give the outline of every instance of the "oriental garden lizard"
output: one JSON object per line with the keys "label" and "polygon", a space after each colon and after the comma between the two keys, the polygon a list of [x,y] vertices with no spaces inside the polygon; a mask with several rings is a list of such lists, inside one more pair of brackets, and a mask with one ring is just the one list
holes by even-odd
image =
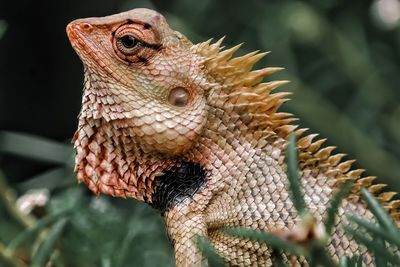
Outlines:
{"label": "oriental garden lizard", "polygon": [[[295,133],[298,143],[301,183],[304,188],[306,202],[317,222],[323,219],[329,199],[340,184],[348,180],[354,180],[353,191],[342,203],[335,229],[328,247],[329,254],[336,260],[343,255],[363,254],[364,264],[371,265],[372,256],[345,234],[340,226],[344,212],[351,212],[367,218],[372,216],[359,197],[358,190],[367,186],[371,192],[379,193],[383,185],[372,185],[374,177],[361,177],[363,169],[351,170],[352,160],[342,161],[343,154],[331,154],[334,147],[321,147],[325,140],[312,141],[316,135],[303,134],[307,129],[298,129],[291,114],[277,111],[289,93],[271,93],[286,81],[262,82],[263,78],[281,69],[273,66],[252,71],[253,65],[267,54],[255,52],[236,57],[232,56],[241,45],[226,49],[221,46],[222,39],[214,43],[210,41],[194,44],[182,34],[171,29],[162,15],[149,9],[135,9],[115,15],[74,20],[67,27],[67,33],[73,47],[83,62],[85,75],[82,107],[79,117],[79,125],[73,140],[77,152],[75,169],[78,179],[96,194],[103,193],[117,197],[132,198],[146,202],[161,212],[174,248],[177,266],[200,266],[205,258],[197,247],[193,237],[206,236],[227,264],[243,266],[272,266],[271,249],[263,244],[226,235],[222,230],[226,227],[244,227],[274,233],[288,233],[295,229],[300,220],[289,194],[285,170],[285,149],[289,134]],[[399,201],[392,201],[393,193],[377,194],[394,218],[398,220]],[[303,258],[290,261],[293,266],[308,265]]]}

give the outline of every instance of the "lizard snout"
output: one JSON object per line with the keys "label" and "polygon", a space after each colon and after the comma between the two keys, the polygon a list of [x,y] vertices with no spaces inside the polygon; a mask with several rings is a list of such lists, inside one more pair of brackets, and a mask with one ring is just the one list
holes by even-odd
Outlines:
{"label": "lizard snout", "polygon": [[93,26],[90,23],[79,20],[76,20],[71,22],[67,25],[66,30],[67,34],[70,40],[72,40],[74,35],[75,35],[80,32],[81,33],[89,33],[93,30]]}

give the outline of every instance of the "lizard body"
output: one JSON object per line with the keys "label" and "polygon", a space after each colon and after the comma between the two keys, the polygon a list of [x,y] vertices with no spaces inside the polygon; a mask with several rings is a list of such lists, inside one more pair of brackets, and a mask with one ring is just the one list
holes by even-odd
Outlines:
{"label": "lizard body", "polygon": [[[253,65],[267,53],[254,52],[238,57],[232,57],[238,46],[225,50],[221,48],[222,39],[213,44],[209,41],[194,45],[180,33],[171,29],[159,13],[146,9],[136,9],[107,17],[75,20],[68,25],[67,32],[72,45],[83,62],[85,71],[84,91],[78,129],[74,137],[74,143],[77,151],[75,168],[79,181],[83,181],[94,194],[105,193],[113,196],[133,198],[147,202],[161,212],[174,247],[177,266],[196,266],[202,263],[203,258],[193,239],[197,235],[207,236],[220,255],[231,265],[248,266],[272,266],[271,251],[267,246],[226,235],[220,230],[226,227],[246,227],[269,232],[292,231],[300,219],[289,196],[285,172],[284,155],[288,135],[294,132],[299,139],[298,143],[301,174],[307,204],[317,220],[322,220],[328,202],[338,185],[348,180],[355,180],[353,192],[342,204],[338,215],[350,212],[369,218],[371,214],[360,201],[357,192],[360,187],[368,185],[371,192],[379,192],[384,185],[371,185],[375,177],[360,178],[363,170],[350,170],[353,160],[340,162],[344,154],[330,155],[334,147],[319,148],[325,140],[312,141],[315,135],[302,135],[307,129],[296,129],[290,114],[277,112],[288,93],[270,93],[286,81],[261,82],[263,78],[279,70],[275,68],[252,70]],[[341,227],[337,227],[328,248],[333,259],[345,254],[364,253],[364,263],[371,264],[373,258],[352,240],[345,236]],[[394,194],[389,192],[378,195],[393,216],[397,216],[398,201],[390,201]],[[304,259],[294,259],[293,266],[305,265]]]}

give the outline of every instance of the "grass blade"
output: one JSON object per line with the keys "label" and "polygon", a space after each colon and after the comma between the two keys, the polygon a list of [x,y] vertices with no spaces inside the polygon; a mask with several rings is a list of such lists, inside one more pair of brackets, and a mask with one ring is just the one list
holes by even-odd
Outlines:
{"label": "grass blade", "polygon": [[29,228],[28,228],[15,237],[9,244],[8,246],[8,250],[12,253],[14,252],[16,248],[26,240],[34,236],[39,232],[49,225],[58,220],[69,213],[72,210],[65,210],[55,214],[49,215],[37,221],[34,225]]}
{"label": "grass blade", "polygon": [[[145,225],[140,224],[133,227],[129,227],[129,230],[126,236],[123,240],[116,258],[115,263],[113,266],[117,267],[121,267],[124,266],[124,262],[126,258],[127,254],[128,256],[130,246],[135,238],[140,233],[141,229],[145,229]],[[134,216],[132,220],[138,220],[137,216]]]}
{"label": "grass blade", "polygon": [[327,253],[325,247],[325,242],[323,243],[316,241],[311,248],[311,262],[310,267],[313,266],[336,267],[329,255]]}
{"label": "grass blade", "polygon": [[281,251],[273,250],[271,255],[273,264],[274,267],[290,267],[284,262]]}
{"label": "grass blade", "polygon": [[215,249],[207,238],[201,236],[197,236],[197,238],[196,242],[198,247],[208,260],[208,266],[212,267],[225,266],[225,262],[224,261],[218,254]]}
{"label": "grass blade", "polygon": [[[382,257],[382,255],[375,253],[375,262],[377,267],[385,267],[389,266],[386,264],[388,263],[385,257]],[[383,239],[376,235],[373,235],[374,242],[378,244],[382,247],[385,247],[385,243]]]}
{"label": "grass blade", "polygon": [[345,255],[346,256],[342,256],[339,261],[339,267],[352,267],[349,261],[349,257]]}
{"label": "grass blade", "polygon": [[389,233],[385,231],[386,230],[372,223],[368,222],[361,218],[356,216],[347,214],[349,221],[358,224],[359,226],[364,228],[371,233],[385,239],[386,240],[394,244],[400,248],[400,232],[395,233],[389,232]]}
{"label": "grass blade", "polygon": [[32,262],[31,267],[41,267],[46,266],[46,263],[49,259],[53,251],[56,242],[59,238],[68,221],[65,217],[56,223],[49,232],[46,240],[42,242],[37,252],[34,257]]}
{"label": "grass blade", "polygon": [[244,239],[248,239],[260,242],[260,243],[264,243],[270,246],[275,249],[289,253],[296,256],[303,256],[308,257],[309,255],[308,251],[304,248],[282,239],[272,234],[266,232],[262,232],[257,230],[240,228],[231,228],[223,231],[229,235],[235,236]]}
{"label": "grass blade", "polygon": [[373,251],[375,255],[386,258],[387,261],[389,261],[396,266],[400,266],[400,258],[394,255],[384,246],[383,246],[378,242],[374,242],[376,241],[371,238],[367,238],[365,234],[359,232],[352,228],[347,225],[342,226],[344,227],[345,231],[353,237],[355,241],[366,246],[369,251]]}
{"label": "grass blade", "polygon": [[362,256],[357,256],[357,265],[356,263],[357,267],[363,267]]}
{"label": "grass blade", "polygon": [[291,134],[288,142],[286,152],[287,174],[289,182],[290,189],[294,206],[301,216],[306,213],[306,205],[303,197],[304,195],[301,189],[300,179],[298,165],[298,159],[297,152],[295,135]]}
{"label": "grass blade", "polygon": [[329,235],[332,233],[335,221],[335,216],[337,215],[338,209],[341,204],[342,200],[347,196],[350,191],[353,184],[353,182],[348,182],[343,185],[340,188],[333,197],[330,201],[329,206],[327,210],[327,216],[325,221],[325,225],[326,231]]}
{"label": "grass blade", "polygon": [[361,192],[361,193],[364,199],[367,203],[370,210],[374,215],[378,221],[382,226],[383,227],[392,232],[396,232],[397,228],[389,214],[384,210],[378,201],[367,189],[363,188],[362,187]]}

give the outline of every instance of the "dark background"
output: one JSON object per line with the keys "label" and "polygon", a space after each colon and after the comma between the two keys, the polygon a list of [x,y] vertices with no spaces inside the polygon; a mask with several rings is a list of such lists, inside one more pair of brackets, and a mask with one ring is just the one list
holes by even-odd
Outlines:
{"label": "dark background", "polygon": [[[239,54],[255,50],[273,51],[258,66],[282,66],[287,69],[275,75],[272,79],[287,79],[293,81],[281,90],[293,92],[292,100],[283,109],[293,113],[301,119],[300,124],[328,138],[328,144],[338,145],[337,152],[347,152],[350,158],[357,158],[357,166],[368,169],[367,175],[378,175],[383,182],[390,184],[392,188],[399,189],[400,167],[400,31],[399,26],[400,6],[398,0],[381,0],[377,1],[357,0],[259,1],[255,0],[239,1],[192,0],[154,1],[137,0],[101,1],[47,1],[17,0],[19,1],[0,1],[0,100],[0,162],[0,168],[4,173],[5,180],[21,195],[31,188],[48,188],[55,199],[66,190],[76,187],[71,173],[70,158],[65,157],[65,166],[61,164],[62,173],[51,173],[61,165],[55,160],[51,160],[54,151],[65,146],[65,153],[72,156],[68,143],[75,130],[80,106],[83,76],[81,63],[71,47],[65,33],[67,23],[77,18],[93,16],[103,16],[136,7],[147,7],[155,9],[165,15],[172,27],[182,32],[195,42],[226,36],[225,42],[228,47],[245,42]],[[137,209],[124,202],[101,197],[109,205],[128,205],[127,210]],[[110,225],[125,224],[124,220],[131,217],[131,211],[119,215],[121,220]],[[165,241],[166,257],[170,260],[167,242],[161,230],[155,231]],[[2,238],[0,230],[0,241],[7,242],[13,238],[12,230]],[[13,136],[9,131],[39,136],[47,139],[40,139],[24,135]],[[95,256],[92,263],[88,261],[88,267],[103,261]],[[148,216],[155,216],[152,211],[140,206]],[[21,230],[10,222],[8,226],[17,232]],[[83,201],[87,201],[87,193],[82,193]],[[57,186],[59,181],[68,187]]]}

